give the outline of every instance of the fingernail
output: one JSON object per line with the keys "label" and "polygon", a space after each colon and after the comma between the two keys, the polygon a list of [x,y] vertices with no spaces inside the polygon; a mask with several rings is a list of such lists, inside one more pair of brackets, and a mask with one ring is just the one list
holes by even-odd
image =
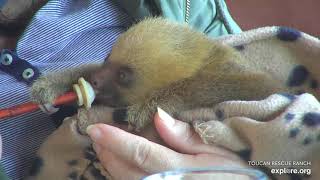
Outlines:
{"label": "fingernail", "polygon": [[175,123],[174,117],[173,119],[168,113],[167,113],[159,107],[157,107],[157,109],[159,116],[164,122],[168,127],[172,127]]}
{"label": "fingernail", "polygon": [[93,141],[98,140],[101,136],[101,130],[97,127],[94,125],[89,125],[86,129],[87,134],[90,136]]}
{"label": "fingernail", "polygon": [[101,151],[101,146],[99,144],[95,143],[93,143],[93,149],[94,149],[96,153],[100,153]]}

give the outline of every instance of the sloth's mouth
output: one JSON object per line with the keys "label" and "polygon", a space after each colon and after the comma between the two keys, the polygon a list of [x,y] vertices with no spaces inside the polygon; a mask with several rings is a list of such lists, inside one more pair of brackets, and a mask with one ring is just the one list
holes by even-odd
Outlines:
{"label": "sloth's mouth", "polygon": [[100,99],[111,99],[114,97],[111,95],[97,95],[97,97],[95,98]]}
{"label": "sloth's mouth", "polygon": [[103,95],[101,94],[100,96],[98,93],[95,99],[95,102],[99,104],[105,105],[111,107],[117,107],[121,106],[120,100],[117,95],[107,95],[103,94]]}

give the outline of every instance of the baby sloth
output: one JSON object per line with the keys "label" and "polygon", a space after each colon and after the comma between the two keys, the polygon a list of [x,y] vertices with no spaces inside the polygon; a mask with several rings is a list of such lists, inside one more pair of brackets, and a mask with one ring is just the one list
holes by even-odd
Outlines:
{"label": "baby sloth", "polygon": [[[127,109],[122,119],[114,119],[128,122],[131,128],[137,131],[141,130],[151,122],[158,106],[173,116],[179,118],[179,112],[200,107],[212,107],[221,102],[229,100],[260,100],[274,93],[281,92],[290,92],[286,85],[286,75],[277,73],[279,71],[276,67],[272,69],[266,67],[260,62],[251,62],[243,57],[234,49],[209,38],[202,33],[194,31],[190,27],[159,18],[152,18],[143,21],[133,26],[120,36],[103,64],[95,64],[87,65],[42,77],[35,82],[32,88],[32,95],[35,100],[41,103],[52,103],[53,99],[69,90],[79,77],[85,77],[92,85],[96,94],[96,102],[105,106],[119,108],[126,107]],[[85,127],[91,123],[82,123],[78,124],[81,132],[85,133]]]}

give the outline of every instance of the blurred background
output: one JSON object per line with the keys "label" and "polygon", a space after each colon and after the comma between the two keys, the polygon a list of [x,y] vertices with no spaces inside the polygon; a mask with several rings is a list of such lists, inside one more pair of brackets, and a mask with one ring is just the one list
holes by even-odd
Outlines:
{"label": "blurred background", "polygon": [[229,10],[231,14],[234,19],[243,30],[247,30],[264,26],[270,26],[274,25],[281,26],[286,26],[295,28],[314,36],[320,37],[320,0],[303,0],[305,1],[297,0],[225,0],[228,6]]}

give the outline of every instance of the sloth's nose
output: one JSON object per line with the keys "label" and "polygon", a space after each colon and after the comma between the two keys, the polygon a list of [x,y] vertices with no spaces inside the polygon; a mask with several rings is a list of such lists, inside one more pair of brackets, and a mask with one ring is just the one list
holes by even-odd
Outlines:
{"label": "sloth's nose", "polygon": [[97,80],[94,80],[92,83],[92,84],[94,88],[98,88],[100,83],[99,84]]}
{"label": "sloth's nose", "polygon": [[90,83],[94,90],[98,90],[102,88],[104,83],[103,82],[104,80],[102,76],[101,78],[99,74],[94,74],[93,76],[92,74],[89,80],[89,84]]}

